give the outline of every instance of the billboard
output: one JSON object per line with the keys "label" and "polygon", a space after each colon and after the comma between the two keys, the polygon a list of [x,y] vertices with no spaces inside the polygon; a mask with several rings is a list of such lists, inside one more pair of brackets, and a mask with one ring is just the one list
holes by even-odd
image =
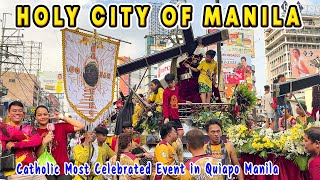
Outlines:
{"label": "billboard", "polygon": [[290,48],[290,57],[291,63],[290,67],[292,72],[292,77],[294,78],[298,78],[303,77],[317,73],[317,68],[313,65],[311,61],[320,55],[320,50],[318,49],[314,49]]}
{"label": "billboard", "polygon": [[51,93],[64,93],[64,89],[63,78],[62,72],[50,71],[44,71],[38,73],[39,80],[41,84],[41,88],[42,88],[44,92]]}
{"label": "billboard", "polygon": [[[237,84],[248,84],[250,89],[253,89],[252,74],[252,68],[251,59],[255,56],[254,41],[254,30],[247,30],[229,29],[229,39],[222,42],[221,50],[222,64],[221,76],[220,81],[223,77],[223,83],[220,83],[219,88],[220,90],[224,89],[226,99],[232,96],[234,88]],[[216,51],[217,47],[215,44],[208,47],[208,50],[211,49]],[[216,29],[210,29],[207,33],[213,33],[217,31]],[[242,61],[241,60],[242,57],[246,57]]]}
{"label": "billboard", "polygon": [[248,85],[250,90],[254,89],[253,88],[252,76],[252,72],[251,55],[242,54],[236,53],[222,53],[222,69],[224,80],[226,97],[229,98],[233,93],[233,87],[234,87],[238,84],[246,84]]}
{"label": "billboard", "polygon": [[157,79],[161,80],[164,79],[165,75],[169,73],[170,73],[171,65],[171,61],[167,61],[169,62],[166,62],[161,65],[157,68]]}
{"label": "billboard", "polygon": [[[252,56],[253,57],[255,56],[254,41],[254,31],[252,30],[244,30],[230,29],[228,30],[229,34],[229,39],[225,41],[224,40],[221,47],[221,51],[224,52],[232,53],[247,54]],[[215,29],[211,29],[207,31],[210,33],[212,33],[218,31]],[[208,47],[210,48],[208,49],[212,49],[216,50],[216,45],[213,45]]]}

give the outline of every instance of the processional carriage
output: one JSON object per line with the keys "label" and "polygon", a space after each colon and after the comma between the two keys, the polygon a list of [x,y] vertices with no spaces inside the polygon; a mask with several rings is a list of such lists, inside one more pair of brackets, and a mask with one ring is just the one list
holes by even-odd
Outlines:
{"label": "processional carriage", "polygon": [[[222,103],[219,94],[218,88],[214,88],[215,98],[212,99],[212,103],[205,104],[201,103],[198,87],[198,77],[196,73],[191,73],[185,66],[187,63],[195,66],[202,60],[203,56],[202,54],[196,54],[195,50],[199,45],[203,47],[228,39],[229,35],[227,29],[196,38],[195,39],[191,28],[186,30],[183,30],[184,44],[175,46],[164,50],[158,53],[154,54],[134,60],[122,65],[118,66],[117,76],[120,77],[125,74],[171,59],[173,63],[172,63],[171,68],[178,79],[177,85],[179,88],[179,96],[183,97],[184,99],[192,102],[193,104],[179,103],[179,109],[180,119],[184,125],[185,132],[193,128],[198,128],[202,129],[206,121],[212,118],[216,118],[223,119],[223,122],[232,124],[230,116],[234,116],[235,104],[227,103]],[[136,89],[129,86],[131,93],[128,97],[135,95],[145,105],[144,117],[143,121],[148,124],[152,124],[153,127],[159,128],[162,122],[161,119],[161,115],[157,114],[154,109],[146,104],[135,92]],[[154,148],[160,139],[157,129],[156,131],[142,133],[141,140],[144,148],[152,152]],[[133,102],[125,101],[123,111],[120,110],[115,129],[115,134],[122,130],[122,123],[128,116],[128,104]],[[192,156],[185,148],[184,155],[186,160]],[[121,120],[121,112],[126,117]],[[177,58],[186,55],[186,58],[180,58],[180,62]],[[218,63],[221,67],[221,59],[218,59]],[[143,130],[147,130],[144,126]],[[185,139],[181,140],[185,143]],[[219,73],[221,69],[219,66]],[[140,126],[143,122],[139,123]]]}

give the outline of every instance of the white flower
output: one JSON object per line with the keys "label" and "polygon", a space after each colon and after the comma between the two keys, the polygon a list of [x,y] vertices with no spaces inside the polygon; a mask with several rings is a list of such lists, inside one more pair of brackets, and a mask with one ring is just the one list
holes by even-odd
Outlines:
{"label": "white flower", "polygon": [[316,121],[315,123],[314,121],[313,127],[320,127],[320,121]]}
{"label": "white flower", "polygon": [[150,110],[147,114],[148,117],[152,117],[153,115],[153,114]]}

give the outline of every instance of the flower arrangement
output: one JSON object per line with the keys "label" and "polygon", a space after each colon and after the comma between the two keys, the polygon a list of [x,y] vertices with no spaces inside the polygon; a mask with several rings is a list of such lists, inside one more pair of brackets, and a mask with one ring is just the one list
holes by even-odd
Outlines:
{"label": "flower arrangement", "polygon": [[[249,136],[248,129],[245,125],[243,125],[239,124],[241,125],[236,125],[231,127],[227,129],[227,136],[229,141],[236,147],[243,147],[243,145],[248,143]],[[240,153],[243,152],[243,149],[241,148],[239,149]]]}
{"label": "flower arrangement", "polygon": [[146,112],[142,115],[142,117],[143,121],[139,128],[143,130],[144,132],[144,134],[154,134],[158,132],[159,125],[159,121],[160,122],[162,118],[163,120],[162,113],[160,112],[151,110]]}
{"label": "flower arrangement", "polygon": [[233,112],[233,119],[235,124],[237,119],[243,119],[248,120],[248,117],[249,113],[252,109],[252,108],[256,106],[257,97],[256,96],[256,92],[251,90],[250,90],[248,85],[240,84],[236,89],[231,100],[232,107],[231,112]]}
{"label": "flower arrangement", "polygon": [[235,94],[234,93],[235,97],[236,98],[232,99],[232,104],[238,104],[240,108],[239,111],[240,113],[244,113],[250,110],[255,106],[256,106],[257,97],[256,96],[256,92],[254,91],[249,90],[249,86],[248,85],[240,84],[237,88]]}
{"label": "flower arrangement", "polygon": [[[286,154],[286,159],[293,160],[299,167],[302,171],[306,170],[308,165],[309,156],[308,155],[304,150],[303,142],[303,138],[305,134],[303,125],[299,124],[296,125],[287,131],[285,131],[284,136],[285,138],[286,136],[286,141],[284,145],[284,151]],[[312,126],[312,124],[309,125]]]}
{"label": "flower arrangement", "polygon": [[[272,153],[280,155],[285,156],[286,159],[293,160],[293,162],[297,164],[302,171],[306,171],[309,158],[309,156],[304,150],[303,142],[304,132],[304,128],[302,124],[297,124],[290,129],[277,133],[273,133],[272,129],[261,129],[253,131],[249,131],[244,125],[236,125],[229,128],[227,137],[230,142],[233,143],[238,153],[257,154],[261,157],[266,159],[268,153]],[[320,127],[320,122],[314,122],[308,124],[307,129],[311,127]]]}
{"label": "flower arrangement", "polygon": [[219,111],[214,113],[210,112],[210,110],[204,110],[197,113],[195,114],[193,119],[192,120],[192,125],[199,128],[204,128],[206,122],[212,119],[217,119],[221,120],[223,129],[223,134],[225,134],[227,133],[227,129],[232,126],[232,122],[231,120],[226,114]]}

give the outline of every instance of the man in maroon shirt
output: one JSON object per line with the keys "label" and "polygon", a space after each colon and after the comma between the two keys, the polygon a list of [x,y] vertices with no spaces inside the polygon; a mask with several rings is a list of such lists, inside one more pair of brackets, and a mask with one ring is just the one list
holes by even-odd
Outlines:
{"label": "man in maroon shirt", "polygon": [[168,74],[165,76],[165,80],[168,85],[168,87],[164,90],[163,97],[163,116],[165,120],[164,123],[166,124],[169,122],[173,124],[175,126],[178,131],[178,135],[181,140],[182,138],[184,133],[182,125],[180,120],[179,119],[179,114],[178,110],[179,106],[178,103],[187,103],[191,104],[191,102],[189,101],[184,100],[177,94],[179,94],[179,90],[177,86],[176,85],[175,76],[172,74]]}
{"label": "man in maroon shirt", "polygon": [[318,127],[313,127],[305,131],[304,142],[305,151],[311,154],[311,157],[309,161],[309,165],[308,167],[310,175],[312,180],[316,180],[320,179],[320,128]]}

